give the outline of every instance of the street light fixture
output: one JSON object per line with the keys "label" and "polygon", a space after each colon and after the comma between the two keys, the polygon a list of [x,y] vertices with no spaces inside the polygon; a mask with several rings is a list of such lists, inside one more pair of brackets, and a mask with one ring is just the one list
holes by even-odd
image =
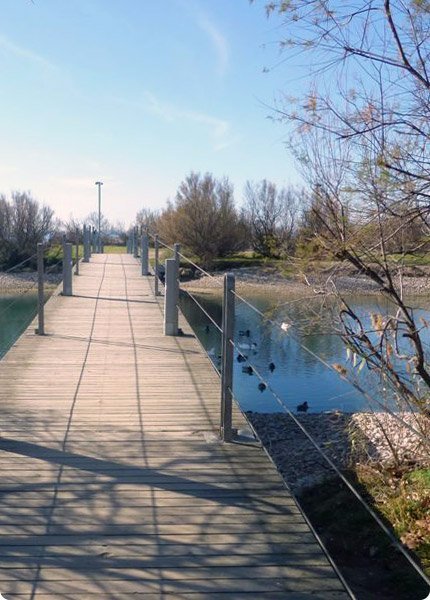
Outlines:
{"label": "street light fixture", "polygon": [[100,181],[96,181],[95,183],[98,187],[98,252],[101,253],[101,187],[104,183]]}

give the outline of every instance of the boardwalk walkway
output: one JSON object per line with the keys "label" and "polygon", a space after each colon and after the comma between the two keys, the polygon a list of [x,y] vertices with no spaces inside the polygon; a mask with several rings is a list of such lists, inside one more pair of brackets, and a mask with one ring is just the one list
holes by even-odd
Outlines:
{"label": "boardwalk walkway", "polygon": [[74,280],[74,297],[53,296],[46,307],[46,337],[37,337],[30,327],[0,363],[0,592],[7,599],[72,599],[173,598],[194,599],[345,598],[349,597],[262,449],[217,442],[216,433],[219,420],[219,381],[194,337],[162,337],[162,305],[154,300],[148,280],[140,276],[138,263],[130,255],[95,255]]}

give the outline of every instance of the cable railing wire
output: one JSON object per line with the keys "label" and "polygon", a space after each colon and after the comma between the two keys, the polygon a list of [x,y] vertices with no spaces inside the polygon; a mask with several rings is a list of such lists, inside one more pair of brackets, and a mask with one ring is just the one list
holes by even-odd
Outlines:
{"label": "cable railing wire", "polygon": [[216,328],[222,335],[222,329],[211,316],[204,308],[195,297],[194,295],[189,292],[190,291],[182,289],[182,291],[188,295],[200,309],[203,313]]}
{"label": "cable railing wire", "polygon": [[[409,562],[414,569],[424,580],[430,586],[430,580],[409,554],[408,552],[396,538],[371,507],[367,503],[361,495],[343,474],[336,465],[324,451],[319,444],[287,406],[281,398],[246,355],[245,356],[231,338],[230,343],[238,353],[248,364],[260,381],[273,396],[283,411],[289,416],[331,468],[332,468],[342,481],[386,534],[390,540]],[[229,391],[234,395],[233,390]]]}
{"label": "cable railing wire", "polygon": [[213,275],[195,263],[184,255],[178,251],[178,255],[190,264],[196,268],[206,276],[210,278],[216,282],[218,286],[223,286],[223,283]]}
{"label": "cable railing wire", "polygon": [[[324,451],[312,435],[287,406],[283,400],[248,357],[242,351],[234,341],[230,339],[229,342],[235,350],[249,366],[260,381],[272,395],[282,411],[287,414],[329,466],[336,474],[376,523],[388,537],[392,544],[397,548],[420,577],[430,586],[430,580],[410,555],[409,553],[396,538],[373,509],[368,504],[366,501],[331,459]],[[222,329],[194,297],[193,295],[188,292],[187,293],[210,321],[215,325],[218,331],[222,333]],[[275,321],[269,319],[259,310],[235,292],[233,292],[236,297],[244,302],[264,318],[276,325],[280,325]],[[315,357],[320,358],[311,351],[310,351]],[[322,358],[323,364],[328,364]],[[234,395],[234,391],[230,389],[230,392]]]}
{"label": "cable railing wire", "polygon": [[[298,346],[325,367],[334,373],[343,380],[353,386],[355,390],[361,393],[369,403],[375,402],[381,408],[390,415],[400,424],[416,436],[428,446],[429,440],[425,435],[399,416],[387,406],[377,398],[369,395],[365,389],[355,381],[350,380],[344,376],[322,357],[309,348],[298,339],[296,339]],[[285,328],[282,327],[283,324],[269,317],[238,293],[232,289],[232,294],[240,301],[246,305],[263,319],[279,329],[286,334]],[[214,276],[204,270],[182,254],[183,253],[177,253],[183,258],[198,268],[221,285],[223,285]],[[289,328],[297,329],[292,319],[287,317],[285,322]],[[159,239],[159,243],[174,252],[174,248],[170,247]],[[149,235],[154,238],[154,234]]]}
{"label": "cable railing wire", "polygon": [[33,255],[27,258],[16,265],[15,265],[4,271],[0,274],[8,274],[12,272],[13,270],[17,269],[25,264],[30,261],[36,258],[37,254],[38,253],[34,253]]}
{"label": "cable railing wire", "polygon": [[[303,350],[343,380],[351,385],[366,398],[367,401],[371,403],[375,403],[386,412],[392,416],[395,420],[423,441],[427,447],[429,440],[423,433],[416,429],[406,421],[400,417],[385,404],[379,400],[376,396],[370,396],[364,388],[355,381],[352,381],[340,373],[329,363],[327,361],[305,345],[300,340],[296,339],[299,346]],[[279,322],[269,317],[235,291],[232,292],[236,298],[245,304],[264,319],[279,329],[284,333],[286,333]],[[291,321],[287,323],[289,327],[295,328],[295,325]]]}

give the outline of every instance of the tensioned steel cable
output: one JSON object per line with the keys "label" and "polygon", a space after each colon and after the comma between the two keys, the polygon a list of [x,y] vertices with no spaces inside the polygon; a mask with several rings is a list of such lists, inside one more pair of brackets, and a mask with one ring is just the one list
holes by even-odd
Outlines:
{"label": "tensioned steel cable", "polygon": [[[274,391],[270,384],[264,378],[247,356],[243,354],[233,340],[229,340],[230,344],[253,370],[257,377],[266,387],[275,399],[283,411],[289,416],[328,464],[371,516],[422,579],[430,586],[430,580],[386,526],[376,513],[367,503],[361,495],[348,480],[324,451],[313,437],[285,404],[278,394]],[[321,363],[327,368],[335,372],[343,379],[350,383],[367,398],[374,402],[375,398],[369,398],[366,392],[357,383],[351,382],[344,377],[325,360],[299,341],[298,342],[301,348]],[[266,315],[251,303],[236,292],[232,290],[232,292],[237,299],[243,302],[252,310],[264,319],[285,332],[281,324]],[[385,410],[399,421],[404,426],[427,442],[426,438],[412,427],[384,406]],[[207,312],[193,296],[188,292],[189,296],[192,297],[196,304],[210,320],[211,322],[215,324],[214,320],[209,316]],[[204,273],[210,277],[215,279],[212,275],[206,272],[197,265],[180,253],[177,253],[183,258],[198,268]],[[291,320],[288,325],[294,328],[294,324]],[[217,328],[222,332],[221,328],[216,324]],[[161,242],[166,247],[173,250],[165,244]],[[234,395],[233,389],[229,391]]]}
{"label": "tensioned steel cable", "polygon": [[[423,441],[427,446],[430,442],[425,435],[400,417],[375,397],[369,395],[363,387],[355,381],[352,381],[345,377],[323,358],[317,354],[298,339],[295,339],[302,349],[316,360],[343,380],[350,384],[366,398],[368,402],[375,402],[381,408],[395,419],[399,423]],[[232,291],[236,298],[241,301],[265,320],[269,322],[280,330],[285,334],[287,332],[283,329],[282,324],[270,318],[242,296],[235,291]],[[182,254],[177,253],[183,258],[198,268],[203,273],[215,281],[218,285],[222,286],[224,284],[221,281],[194,263]],[[287,325],[293,329],[298,329],[291,318],[287,317],[286,321]],[[163,242],[159,240],[161,244],[170,250],[174,251],[174,249]],[[298,301],[296,299],[290,303]]]}
{"label": "tensioned steel cable", "polygon": [[[285,404],[278,394],[275,392],[270,384],[261,374],[247,356],[243,354],[234,341],[230,339],[230,343],[233,347],[244,359],[253,370],[257,377],[266,387],[273,396],[283,411],[289,416],[328,464],[332,468],[342,481],[358,500],[379,526],[386,533],[390,540],[408,561],[415,570],[430,587],[430,580],[409,554],[375,512],[367,503],[361,495],[343,474],[303,425]],[[229,390],[232,394],[234,390]]]}
{"label": "tensioned steel cable", "polygon": [[188,295],[195,303],[209,320],[216,328],[222,335],[222,329],[211,316],[203,307],[195,297],[187,290],[182,289],[182,291]]}
{"label": "tensioned steel cable", "polygon": [[[337,374],[337,376],[351,385],[365,397],[369,403],[373,402],[377,403],[379,407],[392,416],[399,423],[422,440],[426,446],[429,444],[429,440],[423,433],[416,429],[406,421],[400,417],[388,407],[384,404],[375,396],[370,396],[367,392],[358,382],[350,380],[339,372],[328,362],[305,345],[300,340],[296,339],[296,341],[301,348],[328,369]],[[244,303],[251,309],[271,324],[279,329],[285,334],[287,332],[282,328],[282,324],[269,317],[236,292],[237,291],[232,291],[232,292],[236,298]],[[288,326],[294,328],[295,326],[292,322],[288,322]]]}

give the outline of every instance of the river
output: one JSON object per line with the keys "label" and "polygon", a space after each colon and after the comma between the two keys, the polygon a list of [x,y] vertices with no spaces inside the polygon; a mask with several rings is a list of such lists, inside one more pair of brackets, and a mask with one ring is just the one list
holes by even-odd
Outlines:
{"label": "river", "polygon": [[[368,404],[364,397],[321,362],[346,364],[346,352],[342,341],[330,324],[332,318],[330,308],[295,299],[282,299],[276,294],[262,295],[254,292],[246,296],[259,310],[277,322],[290,321],[301,324],[300,332],[291,329],[285,332],[265,321],[242,302],[236,304],[235,342],[279,396],[277,401],[268,389],[261,391],[258,386],[260,382],[256,375],[243,372],[247,365],[237,361],[238,352],[235,352],[234,371],[234,393],[243,409],[261,412],[276,412],[280,410],[280,401],[295,412],[297,405],[307,401],[310,413],[331,410],[354,412],[368,409]],[[35,293],[21,297],[8,296],[0,299],[0,358],[5,353],[29,324],[36,314],[37,298]],[[220,336],[215,327],[187,295],[181,294],[181,307],[202,345],[208,353],[215,367],[219,368]],[[357,296],[351,300],[354,308],[360,312],[383,312],[388,309],[384,303],[371,296]],[[219,296],[201,293],[197,298],[217,323],[221,324],[221,300]],[[429,300],[419,299],[417,312],[428,315]],[[376,382],[367,386],[374,393],[381,393]],[[430,337],[427,333],[424,340],[430,343]],[[274,366],[273,371],[269,367],[271,362]]]}

